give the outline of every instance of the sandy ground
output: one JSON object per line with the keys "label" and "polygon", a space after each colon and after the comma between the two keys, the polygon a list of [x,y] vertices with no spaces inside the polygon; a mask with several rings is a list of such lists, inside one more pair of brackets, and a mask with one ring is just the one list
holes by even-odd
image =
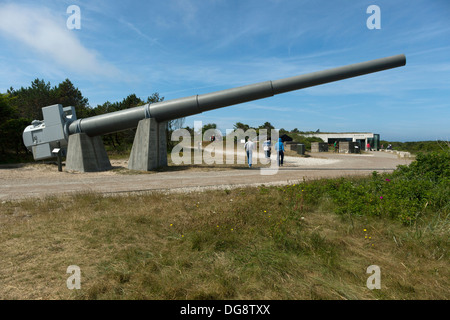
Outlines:
{"label": "sandy ground", "polygon": [[111,160],[113,170],[103,172],[89,173],[67,172],[63,168],[63,172],[58,172],[56,165],[35,163],[26,165],[0,166],[0,201],[56,195],[68,194],[76,192],[97,192],[107,194],[112,194],[134,192],[194,192],[207,189],[222,189],[253,185],[282,185],[310,179],[335,177],[353,175],[368,175],[374,171],[383,172],[390,172],[401,164],[408,164],[413,160],[405,158],[399,158],[395,155],[382,152],[373,152],[359,155],[351,154],[317,153],[308,158],[302,157],[285,157],[285,165],[277,169],[269,170],[263,168],[257,164],[252,169],[245,166],[211,165],[202,167],[185,165],[173,166],[158,172],[131,172],[127,169],[127,160]]}

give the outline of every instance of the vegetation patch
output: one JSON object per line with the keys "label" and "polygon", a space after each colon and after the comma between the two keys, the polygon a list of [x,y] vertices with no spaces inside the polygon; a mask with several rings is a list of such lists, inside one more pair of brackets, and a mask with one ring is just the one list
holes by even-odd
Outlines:
{"label": "vegetation patch", "polygon": [[[409,166],[401,167],[391,174],[374,173],[368,177],[317,180],[282,186],[265,186],[202,192],[193,194],[172,194],[150,193],[143,195],[106,196],[93,193],[82,193],[70,196],[52,197],[37,200],[5,201],[0,204],[0,249],[2,253],[0,283],[0,296],[5,299],[449,299],[450,293],[448,260],[449,238],[449,157],[447,153],[421,155]],[[381,272],[381,289],[368,290],[366,283],[369,276],[366,271],[370,265],[379,265]],[[79,266],[81,273],[81,289],[68,290],[66,283],[70,275],[65,272],[70,265]]]}

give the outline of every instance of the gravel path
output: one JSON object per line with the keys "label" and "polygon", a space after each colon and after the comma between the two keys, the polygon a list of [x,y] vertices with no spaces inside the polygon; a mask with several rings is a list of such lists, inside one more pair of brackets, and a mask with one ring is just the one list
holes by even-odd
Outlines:
{"label": "gravel path", "polygon": [[282,185],[310,179],[325,178],[355,175],[367,175],[375,170],[381,172],[389,172],[395,169],[399,164],[409,164],[412,160],[381,152],[374,152],[360,155],[325,153],[311,154],[310,158],[285,156],[285,165],[277,170],[267,171],[257,165],[251,169],[243,165],[233,167],[229,165],[193,166],[172,166],[161,172],[130,173],[127,168],[127,160],[112,160],[111,163],[116,170],[93,173],[57,172],[57,165],[41,164],[32,164],[0,167],[0,201],[66,194],[77,192],[97,192],[107,194],[121,194],[131,192],[194,192],[203,190],[232,188],[245,186],[268,185]]}

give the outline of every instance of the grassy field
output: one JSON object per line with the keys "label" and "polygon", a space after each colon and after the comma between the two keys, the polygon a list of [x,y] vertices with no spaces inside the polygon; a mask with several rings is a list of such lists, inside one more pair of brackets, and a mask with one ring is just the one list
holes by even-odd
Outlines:
{"label": "grassy field", "polygon": [[[0,203],[0,298],[9,299],[450,299],[448,240],[449,231],[448,218],[442,211],[418,218],[409,225],[385,215],[336,214],[337,202],[325,193],[317,195],[317,181],[298,185],[234,189],[222,191],[209,191],[192,194],[150,194],[107,197],[90,193],[71,196]],[[81,290],[68,290],[66,282],[70,275],[66,271],[69,265],[78,265],[81,271]],[[369,275],[366,271],[370,265],[379,265],[381,273],[381,289],[368,290],[366,284]],[[348,177],[345,181],[357,184],[362,179]],[[329,180],[321,183],[333,184],[340,180]]]}

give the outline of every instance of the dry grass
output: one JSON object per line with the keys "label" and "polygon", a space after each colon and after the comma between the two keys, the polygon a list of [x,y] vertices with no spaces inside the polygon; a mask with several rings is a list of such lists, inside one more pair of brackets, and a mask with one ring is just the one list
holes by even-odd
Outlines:
{"label": "dry grass", "polygon": [[[79,194],[74,196],[1,203],[0,208],[0,298],[6,299],[449,299],[448,229],[431,232],[425,226],[418,231],[387,219],[362,217],[347,219],[332,213],[332,203],[324,199],[319,206],[303,209],[287,201],[281,187],[260,187],[220,191],[209,191],[193,194],[154,194],[104,197],[96,194]],[[66,270],[69,265],[78,265],[81,270],[81,290],[68,290],[66,286],[67,275]],[[381,268],[381,290],[370,290],[366,287],[367,267],[375,264]]]}

